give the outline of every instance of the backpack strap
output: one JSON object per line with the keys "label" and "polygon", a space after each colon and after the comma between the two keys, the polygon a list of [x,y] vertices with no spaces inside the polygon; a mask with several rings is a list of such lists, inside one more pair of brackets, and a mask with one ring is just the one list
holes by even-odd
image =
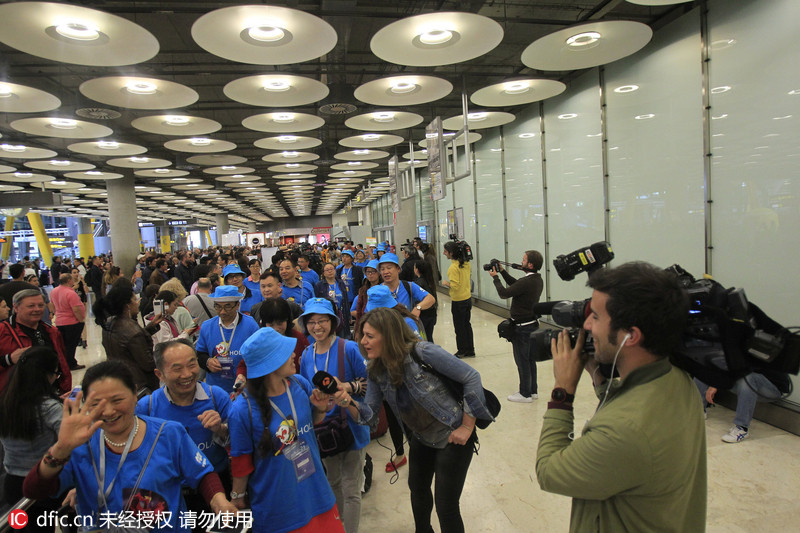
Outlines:
{"label": "backpack strap", "polygon": [[415,302],[413,298],[413,294],[411,290],[411,287],[409,282],[405,280],[401,280],[401,282],[404,288],[408,295],[410,304],[411,304],[411,307],[415,306],[415,305],[420,302]]}

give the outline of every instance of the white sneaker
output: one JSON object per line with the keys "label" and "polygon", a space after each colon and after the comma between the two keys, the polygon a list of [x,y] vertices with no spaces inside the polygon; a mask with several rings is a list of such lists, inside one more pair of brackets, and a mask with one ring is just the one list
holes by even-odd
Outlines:
{"label": "white sneaker", "polygon": [[[508,400],[512,402],[523,403],[532,403],[534,397],[526,397],[517,392],[513,394],[508,396]],[[538,395],[532,395],[537,398],[538,398]]]}
{"label": "white sneaker", "polygon": [[721,440],[727,443],[735,443],[740,442],[748,437],[749,437],[749,430],[737,425],[733,425],[730,429],[729,432],[722,436]]}

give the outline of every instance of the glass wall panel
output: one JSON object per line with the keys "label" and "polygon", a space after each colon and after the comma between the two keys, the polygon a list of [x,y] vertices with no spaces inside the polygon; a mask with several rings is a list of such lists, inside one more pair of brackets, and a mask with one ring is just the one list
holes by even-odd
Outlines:
{"label": "glass wall panel", "polygon": [[489,130],[481,130],[483,138],[473,145],[475,152],[475,165],[477,218],[477,239],[472,242],[468,241],[473,247],[472,277],[475,283],[475,296],[499,305],[505,305],[505,301],[498,297],[490,276],[482,271],[481,265],[486,264],[493,258],[504,260],[505,255],[503,178],[502,173],[502,149],[500,128],[493,128]]}
{"label": "glass wall panel", "polygon": [[665,267],[677,263],[699,277],[704,271],[704,199],[702,65],[700,34],[700,13],[698,9],[657,32],[651,43],[637,54],[610,64],[605,69],[606,118],[608,142],[609,197],[610,205],[609,238],[615,252],[614,265],[633,260],[641,260]]}
{"label": "glass wall panel", "polygon": [[[541,143],[539,105],[538,102],[521,111],[514,122],[504,126],[504,149],[508,256],[506,260],[513,263],[521,263],[523,252],[532,249],[538,250],[544,254],[545,246],[545,229],[544,202],[542,178]],[[515,277],[522,274],[520,271],[511,271]],[[505,301],[510,305],[510,300]]]}
{"label": "glass wall panel", "polygon": [[[749,299],[777,321],[787,326],[797,325],[797,311],[800,289],[795,277],[800,259],[797,234],[800,223],[800,180],[797,176],[800,157],[798,138],[800,115],[800,72],[797,68],[797,22],[800,18],[800,3],[790,0],[774,0],[770,2],[747,2],[739,0],[709,2],[711,138],[713,155],[710,176],[712,198],[713,276],[724,285],[743,287]],[[789,399],[800,405],[800,381],[794,376],[795,392]]]}
{"label": "glass wall panel", "polygon": [[572,83],[567,92],[544,102],[545,118],[545,145],[550,262],[545,266],[550,269],[549,278],[551,299],[584,299],[590,294],[585,285],[585,275],[568,282],[561,280],[552,266],[552,259],[561,254],[565,254],[590,244],[604,239],[604,221],[601,124],[600,113],[600,97],[597,69],[593,69]]}

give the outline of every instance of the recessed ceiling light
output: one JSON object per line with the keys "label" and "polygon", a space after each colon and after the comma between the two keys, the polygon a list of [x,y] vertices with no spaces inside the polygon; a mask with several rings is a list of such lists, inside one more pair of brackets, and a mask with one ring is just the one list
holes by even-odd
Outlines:
{"label": "recessed ceiling light", "polygon": [[391,83],[391,92],[398,94],[404,94],[412,92],[417,88],[417,85],[411,81],[407,80],[398,80]]}
{"label": "recessed ceiling light", "polygon": [[597,32],[583,32],[569,37],[566,41],[567,46],[574,48],[580,48],[588,46],[597,42],[601,38],[601,34]]}
{"label": "recessed ceiling light", "polygon": [[792,115],[784,115],[786,116],[773,117],[773,120],[783,120],[787,119],[792,118]]}
{"label": "recessed ceiling light", "polygon": [[362,140],[369,142],[372,142],[380,140],[381,136],[377,134],[366,134],[362,136]]}
{"label": "recessed ceiling light", "polygon": [[639,89],[638,85],[631,84],[633,85],[625,85],[615,88],[614,91],[616,93],[626,93],[635,91]]}
{"label": "recessed ceiling light", "polygon": [[280,123],[292,123],[295,119],[295,115],[292,113],[275,113],[273,116],[273,121]]}
{"label": "recessed ceiling light", "polygon": [[557,116],[558,119],[565,120],[576,118],[578,115],[574,113],[565,113],[567,114],[562,114]]}
{"label": "recessed ceiling light", "polygon": [[293,143],[297,142],[298,138],[297,136],[289,135],[283,135],[278,137],[278,142],[283,143]]}
{"label": "recessed ceiling light", "polygon": [[14,176],[21,178],[28,178],[32,176],[34,174],[27,172],[16,172],[15,171]]}
{"label": "recessed ceiling light", "polygon": [[158,168],[153,170],[154,173],[163,174],[169,173],[170,171],[169,169],[163,168]]}
{"label": "recessed ceiling light", "polygon": [[59,180],[55,180],[51,182],[54,185],[64,185],[68,182]]}
{"label": "recessed ceiling light", "polygon": [[4,83],[0,83],[0,97],[9,97],[14,93],[9,85]]}
{"label": "recessed ceiling light", "polygon": [[141,164],[149,162],[149,158],[145,157],[130,157],[131,158],[129,160],[133,163]]}
{"label": "recessed ceiling light", "polygon": [[173,126],[184,126],[190,124],[190,117],[184,116],[167,116],[165,119],[166,124]]}
{"label": "recessed ceiling light", "polygon": [[522,94],[528,92],[530,88],[529,82],[523,81],[519,81],[517,82],[508,82],[503,85],[503,92],[514,95],[518,94]]}
{"label": "recessed ceiling light", "polygon": [[440,45],[450,41],[453,37],[453,33],[446,29],[433,29],[418,35],[420,42],[429,45]]}
{"label": "recessed ceiling light", "polygon": [[103,149],[110,150],[114,150],[119,148],[119,143],[114,141],[99,141],[97,144],[98,148]]}
{"label": "recessed ceiling light", "polygon": [[71,162],[67,160],[51,160],[49,163],[54,166],[68,166],[72,163]]}
{"label": "recessed ceiling light", "polygon": [[248,32],[249,37],[255,40],[263,42],[274,42],[283,39],[285,35],[285,31],[278,24],[272,23],[274,24],[267,24],[249,27]]}
{"label": "recessed ceiling light", "polygon": [[77,126],[77,120],[56,118],[50,120],[50,124],[53,128],[62,129],[75,129]]}
{"label": "recessed ceiling light", "polygon": [[211,139],[207,138],[193,138],[189,140],[192,145],[197,146],[206,146],[211,144]]}
{"label": "recessed ceiling light", "polygon": [[352,152],[356,155],[366,155],[370,153],[370,151],[365,149],[363,150],[355,150]]}
{"label": "recessed ceiling light", "polygon": [[722,115],[711,116],[712,120],[715,120],[727,118],[728,114],[720,114]]}
{"label": "recessed ceiling light", "polygon": [[102,172],[98,171],[88,171],[87,170],[86,175],[98,176],[102,176],[103,174]]}
{"label": "recessed ceiling light", "polygon": [[634,117],[634,119],[639,120],[646,120],[655,117],[655,114],[641,114],[643,115],[638,115]]}
{"label": "recessed ceiling light", "polygon": [[272,79],[267,81],[263,84],[263,88],[268,91],[275,92],[282,92],[287,91],[292,87],[288,80],[284,79]]}
{"label": "recessed ceiling light", "polygon": [[377,122],[390,122],[394,120],[395,114],[394,112],[376,112],[372,114],[373,121],[374,120]]}
{"label": "recessed ceiling light", "polygon": [[730,91],[733,88],[729,86],[720,86],[711,89],[711,94],[719,94]]}
{"label": "recessed ceiling light", "polygon": [[469,113],[467,116],[468,120],[475,121],[480,121],[484,120],[488,117],[488,113],[482,112],[479,112],[475,113]]}
{"label": "recessed ceiling light", "polygon": [[299,152],[295,151],[284,151],[280,153],[283,158],[295,158],[299,157]]}
{"label": "recessed ceiling light", "polygon": [[129,82],[129,83],[125,85],[125,89],[129,92],[133,94],[142,95],[147,95],[154,94],[157,90],[157,86],[153,83],[142,81]]}
{"label": "recessed ceiling light", "polygon": [[526,139],[535,137],[535,134],[533,133],[522,133],[517,136],[522,139]]}
{"label": "recessed ceiling light", "polygon": [[55,28],[56,33],[64,37],[75,40],[86,41],[97,40],[100,36],[99,30],[88,22],[78,21],[71,21],[57,25]]}

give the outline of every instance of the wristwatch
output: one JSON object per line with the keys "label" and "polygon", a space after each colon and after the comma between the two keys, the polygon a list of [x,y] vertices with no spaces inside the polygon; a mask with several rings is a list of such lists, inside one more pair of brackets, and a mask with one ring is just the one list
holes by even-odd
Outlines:
{"label": "wristwatch", "polygon": [[553,390],[551,395],[551,399],[556,402],[569,403],[574,403],[575,394],[569,394],[564,388],[558,387]]}
{"label": "wristwatch", "polygon": [[246,491],[241,493],[238,493],[234,491],[230,491],[230,496],[231,500],[234,500],[244,498],[246,494]]}
{"label": "wristwatch", "polygon": [[416,305],[416,309],[420,311],[422,310],[421,306],[420,305]]}

